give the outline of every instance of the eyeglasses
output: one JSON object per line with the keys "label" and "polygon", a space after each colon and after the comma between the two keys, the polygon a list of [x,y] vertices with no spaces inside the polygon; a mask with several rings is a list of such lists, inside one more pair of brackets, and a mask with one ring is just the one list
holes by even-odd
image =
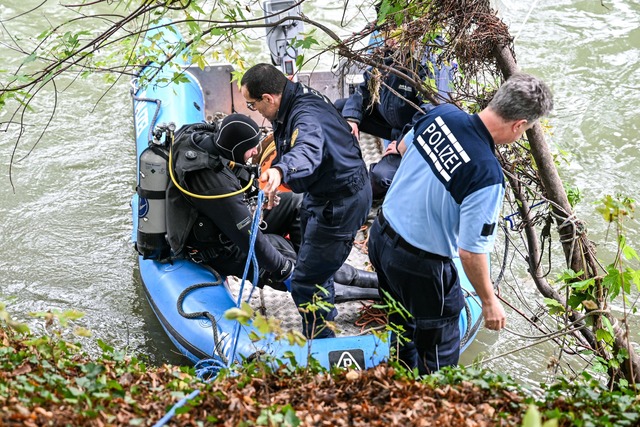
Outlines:
{"label": "eyeglasses", "polygon": [[246,103],[246,105],[248,109],[252,111],[256,111],[256,109],[255,104],[263,99],[263,96],[260,96],[260,98],[254,101],[249,102],[248,100]]}

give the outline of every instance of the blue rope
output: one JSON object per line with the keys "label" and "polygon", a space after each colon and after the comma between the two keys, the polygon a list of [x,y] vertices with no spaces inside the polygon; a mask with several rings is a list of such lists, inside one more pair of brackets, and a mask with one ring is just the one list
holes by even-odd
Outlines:
{"label": "blue rope", "polygon": [[[260,214],[264,198],[264,194],[261,189],[258,194],[257,203],[258,208],[255,211],[251,230],[249,251],[238,295],[236,306],[240,307],[242,300],[243,291],[250,264],[253,263],[254,268],[252,286],[247,302],[249,301],[258,283],[258,264],[255,252],[255,243],[260,222]],[[224,363],[218,359],[203,359],[194,364],[196,375],[199,379],[208,383],[214,380],[221,369],[225,367]],[[199,394],[200,390],[196,390],[175,404],[164,417],[157,422],[153,427],[163,427],[175,414],[176,410],[184,405]],[[229,367],[235,358],[240,330],[240,323],[237,322],[232,335],[233,348],[231,356],[228,360],[226,367]]]}
{"label": "blue rope", "polygon": [[211,358],[209,359],[203,359],[197,362],[194,366],[195,372],[197,377],[204,382],[208,383],[212,381],[216,378],[218,373],[226,366],[222,361],[218,359]]}
{"label": "blue rope", "polygon": [[196,390],[187,396],[183,398],[170,409],[169,412],[154,425],[154,427],[160,427],[165,425],[175,414],[176,410],[181,407],[185,404],[190,400],[194,398],[199,394],[200,390]]}
{"label": "blue rope", "polygon": [[[243,291],[250,264],[253,263],[253,273],[252,288],[247,299],[248,303],[257,285],[259,268],[256,256],[255,255],[255,243],[259,229],[261,214],[261,210],[264,199],[264,192],[260,190],[257,197],[257,208],[255,212],[251,229],[249,251],[240,287],[236,304],[238,308],[241,306]],[[241,323],[237,322],[234,328],[233,339],[233,346],[231,355],[228,359],[228,365],[230,366],[235,359]]]}
{"label": "blue rope", "polygon": [[[513,218],[517,216],[521,216],[519,212],[515,212],[511,214],[504,217],[502,218],[505,222],[509,223],[509,227],[510,229],[515,231],[516,230],[515,225]],[[547,203],[546,201],[541,201],[530,206],[529,209],[532,210],[532,209]]]}

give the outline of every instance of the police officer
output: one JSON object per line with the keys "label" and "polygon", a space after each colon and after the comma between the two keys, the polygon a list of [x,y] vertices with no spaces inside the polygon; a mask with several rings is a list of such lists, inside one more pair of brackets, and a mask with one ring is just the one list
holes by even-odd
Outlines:
{"label": "police officer", "polygon": [[[241,81],[241,91],[249,109],[256,110],[272,123],[277,155],[271,167],[262,173],[261,180],[266,183],[264,190],[270,205],[281,182],[286,183],[293,191],[304,194],[301,211],[302,241],[291,283],[292,295],[302,314],[305,335],[309,337],[325,338],[336,335],[324,322],[333,320],[337,313],[334,307],[334,275],[350,253],[356,233],[366,220],[371,204],[371,189],[365,164],[356,139],[351,133],[351,128],[327,98],[316,91],[300,83],[292,83],[276,68],[269,64],[257,64],[246,71]],[[306,310],[308,303],[314,303],[320,310]]]}
{"label": "police officer", "polygon": [[[171,181],[168,192],[169,198],[167,220],[169,241],[175,254],[183,253],[194,261],[206,263],[223,275],[243,276],[248,251],[252,214],[250,207],[252,188],[246,189],[251,179],[253,170],[244,166],[249,158],[256,155],[261,134],[259,127],[251,118],[240,114],[231,114],[223,119],[218,129],[215,125],[201,124],[185,126],[176,133],[172,154],[172,167],[180,189]],[[255,246],[256,257],[261,271],[259,284],[267,284],[279,290],[287,290],[283,282],[290,276],[301,240],[299,213],[302,197],[291,192],[280,194],[278,206],[263,212],[264,231],[258,231]],[[377,279],[372,273],[359,270],[345,264],[339,271],[340,293],[342,300],[369,298],[376,295]],[[248,278],[254,276],[251,269]]]}
{"label": "police officer", "polygon": [[[355,136],[358,138],[361,131],[391,142],[386,146],[381,161],[370,165],[370,174],[374,200],[382,199],[386,193],[401,160],[397,150],[396,143],[413,125],[418,118],[434,106],[426,101],[410,82],[390,72],[386,74],[380,87],[377,101],[372,106],[371,80],[373,68],[369,67],[363,74],[363,81],[350,97],[336,100],[335,104],[350,125]],[[435,89],[442,100],[449,99],[454,68],[445,64],[438,64],[434,55],[427,50],[418,60],[411,57],[401,67],[413,70],[419,81],[423,81],[428,78],[434,81]],[[387,37],[384,41],[385,56],[384,64],[389,67],[397,67],[394,52],[397,48],[395,39]],[[434,44],[443,44],[442,38],[438,36],[435,40]]]}
{"label": "police officer", "polygon": [[451,104],[444,104],[436,107],[420,119],[404,138],[399,147],[404,156],[378,216],[370,231],[368,248],[371,261],[378,275],[380,288],[386,291],[412,314],[412,320],[407,320],[396,314],[391,314],[389,321],[404,326],[409,343],[400,347],[399,356],[410,368],[417,367],[422,375],[458,363],[460,342],[459,317],[464,301],[459,279],[452,258],[459,255],[466,274],[482,302],[482,314],[487,328],[498,331],[506,325],[505,311],[494,293],[489,273],[488,256],[494,244],[498,218],[504,194],[504,179],[501,167],[494,154],[495,144],[509,144],[515,141],[541,117],[553,108],[552,96],[547,86],[537,78],[524,74],[515,74],[502,85],[486,108],[478,114],[470,115]]}

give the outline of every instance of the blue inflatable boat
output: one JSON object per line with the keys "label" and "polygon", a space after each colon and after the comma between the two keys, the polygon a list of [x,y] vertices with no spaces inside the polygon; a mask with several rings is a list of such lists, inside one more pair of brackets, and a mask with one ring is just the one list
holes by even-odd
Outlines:
{"label": "blue inflatable boat", "polygon": [[[325,367],[338,366],[362,369],[373,367],[389,358],[389,343],[372,334],[346,336],[310,341],[304,346],[291,345],[268,336],[256,341],[252,340],[256,331],[252,325],[242,326],[237,322],[225,318],[225,312],[240,305],[239,297],[234,297],[227,281],[201,265],[187,260],[176,260],[167,264],[139,256],[139,267],[142,284],[149,303],[167,334],[179,351],[195,363],[204,359],[213,359],[225,365],[265,353],[284,361],[294,357],[297,363],[304,366],[310,355]],[[231,81],[233,68],[229,65],[219,65],[201,69],[190,64],[186,57],[180,65],[180,83],[172,83],[177,69],[150,64],[141,71],[140,78],[132,80],[132,93],[138,175],[137,184],[139,189],[143,180],[154,179],[167,180],[166,164],[140,166],[140,158],[153,143],[162,143],[159,128],[169,126],[177,128],[184,124],[211,121],[220,114],[241,113],[251,116],[259,123],[264,123],[263,118],[248,110],[236,84]],[[459,320],[462,342],[461,353],[471,343],[480,325],[481,305],[458,262],[458,266],[466,296],[466,305]],[[144,230],[150,218],[164,218],[164,205],[153,195],[137,192],[132,199],[133,228],[132,239],[136,244],[139,227]],[[331,99],[346,96],[349,90],[346,78],[337,78],[333,72],[298,73],[299,80],[321,91]],[[163,43],[170,47],[178,46],[179,32],[158,29],[153,32],[154,44]],[[143,87],[140,80],[149,80]]]}

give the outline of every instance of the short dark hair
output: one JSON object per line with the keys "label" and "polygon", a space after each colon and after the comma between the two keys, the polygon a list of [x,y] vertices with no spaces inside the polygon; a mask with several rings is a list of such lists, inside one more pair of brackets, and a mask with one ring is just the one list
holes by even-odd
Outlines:
{"label": "short dark hair", "polygon": [[515,73],[506,80],[495,94],[488,107],[505,120],[520,120],[524,119],[531,123],[540,118],[547,115],[553,108],[553,98],[550,90],[546,84],[541,80],[533,76],[523,73]]}
{"label": "short dark hair", "polygon": [[281,95],[288,80],[286,76],[281,71],[271,64],[263,63],[259,63],[248,69],[243,76],[241,80],[241,86],[245,86],[250,96],[255,99],[260,99],[264,94]]}

